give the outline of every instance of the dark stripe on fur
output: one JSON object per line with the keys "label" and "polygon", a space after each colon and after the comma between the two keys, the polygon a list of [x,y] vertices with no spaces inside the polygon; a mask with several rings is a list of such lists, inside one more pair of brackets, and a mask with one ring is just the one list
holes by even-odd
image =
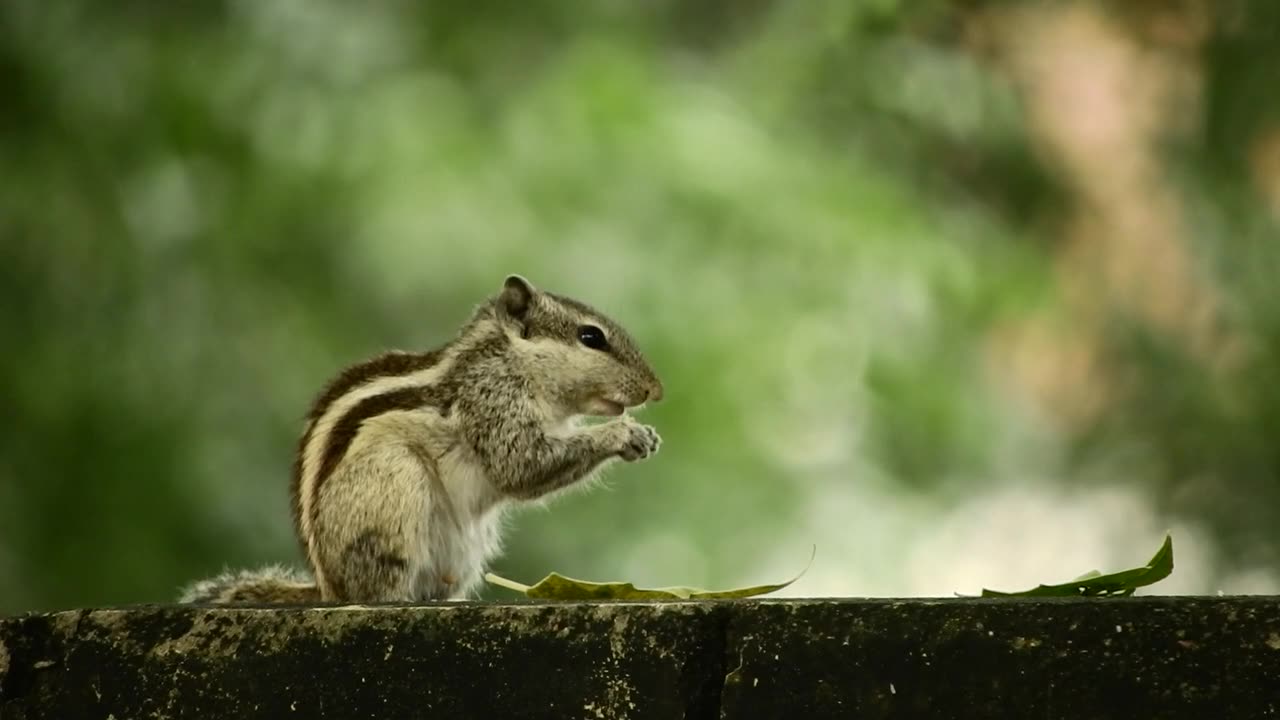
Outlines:
{"label": "dark stripe on fur", "polygon": [[451,411],[455,396],[456,387],[444,381],[430,386],[418,386],[403,388],[363,399],[348,411],[336,422],[327,438],[312,492],[311,508],[313,525],[318,513],[319,498],[324,484],[345,455],[363,424],[368,420],[390,412],[419,409],[425,407],[435,407],[446,417]]}
{"label": "dark stripe on fur", "polygon": [[336,377],[330,381],[314,401],[307,417],[307,426],[298,443],[292,470],[291,487],[291,499],[295,529],[305,552],[306,541],[301,536],[301,504],[302,460],[315,422],[341,397],[356,388],[379,378],[403,376],[432,367],[438,362],[443,354],[442,349],[423,353],[412,353],[400,351],[389,351],[364,362],[346,368]]}
{"label": "dark stripe on fur", "polygon": [[308,417],[312,421],[317,419],[338,399],[354,389],[368,382],[379,378],[401,376],[429,368],[438,362],[443,352],[436,350],[425,353],[412,353],[397,351],[388,352],[362,363],[347,368],[331,381],[314,402]]}
{"label": "dark stripe on fur", "polygon": [[[609,346],[607,351],[625,365],[632,367],[644,366],[645,361],[637,348],[634,340],[625,329],[612,322],[595,308],[580,301],[550,292],[543,291],[543,295],[563,307],[581,314],[597,318],[596,322],[602,324],[609,338]],[[526,337],[550,337],[571,345],[579,342],[577,335],[578,323],[576,319],[562,312],[535,309],[527,320]]]}
{"label": "dark stripe on fur", "polygon": [[343,457],[365,421],[390,412],[405,410],[413,410],[429,406],[436,407],[444,414],[448,414],[453,400],[438,392],[435,386],[416,386],[403,388],[363,399],[343,415],[334,425],[327,439],[316,481],[316,493]]}
{"label": "dark stripe on fur", "polygon": [[[435,407],[444,415],[449,415],[463,383],[468,381],[468,373],[474,374],[476,364],[486,357],[498,356],[505,352],[510,340],[500,330],[491,336],[484,338],[459,355],[446,373],[431,385],[405,388],[366,398],[351,408],[334,424],[321,455],[321,463],[311,491],[311,520],[314,528],[318,510],[318,500],[323,485],[342,459],[365,421],[388,412]],[[307,540],[301,533],[301,500],[302,460],[316,422],[341,395],[376,378],[405,375],[435,365],[444,353],[444,348],[423,354],[387,353],[364,364],[350,368],[329,386],[317,401],[299,444],[294,463],[292,493],[295,526],[304,554],[308,551]],[[488,305],[481,308],[471,325],[493,309]]]}

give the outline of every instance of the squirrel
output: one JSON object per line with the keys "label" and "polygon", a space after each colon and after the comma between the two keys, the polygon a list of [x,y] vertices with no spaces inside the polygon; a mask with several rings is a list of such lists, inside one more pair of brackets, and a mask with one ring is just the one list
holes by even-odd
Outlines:
{"label": "squirrel", "polygon": [[[663,385],[631,336],[614,321],[582,302],[538,288],[521,275],[509,275],[499,292],[481,303],[453,340],[428,352],[390,351],[341,371],[314,400],[295,454],[291,486],[294,527],[310,568],[310,574],[280,566],[227,573],[186,586],[179,602],[212,604],[345,602],[357,603],[453,600],[467,598],[482,579],[485,564],[500,551],[502,515],[508,507],[541,500],[595,476],[613,460],[641,461],[656,453],[661,443],[656,429],[633,420],[626,412],[663,399]],[[585,417],[611,417],[588,425]]]}

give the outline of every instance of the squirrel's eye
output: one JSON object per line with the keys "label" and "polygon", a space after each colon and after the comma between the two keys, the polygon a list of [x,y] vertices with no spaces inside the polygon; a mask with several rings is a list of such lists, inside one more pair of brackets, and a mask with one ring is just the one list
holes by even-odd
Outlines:
{"label": "squirrel's eye", "polygon": [[605,350],[608,346],[607,340],[603,332],[600,328],[589,325],[585,325],[578,328],[577,334],[580,342],[586,347],[597,350]]}

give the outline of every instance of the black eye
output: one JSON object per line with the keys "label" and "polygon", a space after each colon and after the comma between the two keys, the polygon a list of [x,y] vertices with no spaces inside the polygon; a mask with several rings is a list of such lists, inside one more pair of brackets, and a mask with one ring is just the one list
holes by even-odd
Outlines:
{"label": "black eye", "polygon": [[603,331],[597,327],[589,325],[579,326],[577,331],[577,335],[580,342],[586,347],[597,350],[607,350],[608,343]]}

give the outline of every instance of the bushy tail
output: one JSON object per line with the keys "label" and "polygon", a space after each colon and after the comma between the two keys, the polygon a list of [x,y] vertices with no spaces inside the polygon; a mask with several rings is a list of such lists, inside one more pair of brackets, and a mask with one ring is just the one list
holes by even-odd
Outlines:
{"label": "bushy tail", "polygon": [[308,604],[320,602],[321,598],[319,588],[311,577],[305,573],[280,566],[269,566],[256,570],[243,570],[235,572],[225,572],[215,578],[194,582],[182,592],[179,602],[184,603],[215,604]]}

